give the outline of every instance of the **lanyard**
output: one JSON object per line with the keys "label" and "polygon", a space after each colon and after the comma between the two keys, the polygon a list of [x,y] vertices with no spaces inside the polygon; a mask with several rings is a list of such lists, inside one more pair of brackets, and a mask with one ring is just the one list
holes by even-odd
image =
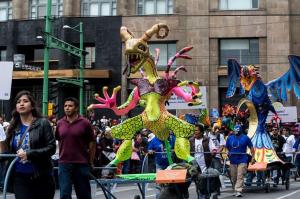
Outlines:
{"label": "lanyard", "polygon": [[237,139],[237,143],[235,146],[234,143],[235,140],[232,140],[231,144],[232,148],[234,148],[235,149],[240,147],[240,142],[238,137],[236,136],[235,135],[235,139]]}
{"label": "lanyard", "polygon": [[17,144],[17,148],[20,149],[23,142],[30,127],[30,124],[26,129],[22,136],[18,142]]}

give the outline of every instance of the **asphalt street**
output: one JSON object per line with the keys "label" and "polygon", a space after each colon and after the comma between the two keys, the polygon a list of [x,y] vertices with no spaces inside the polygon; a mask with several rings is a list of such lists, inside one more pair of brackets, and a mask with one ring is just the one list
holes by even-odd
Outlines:
{"label": "asphalt street", "polygon": [[[271,189],[269,193],[266,193],[264,189],[260,187],[247,187],[243,195],[243,198],[252,199],[268,199],[266,198],[275,199],[298,199],[300,192],[300,181],[295,181],[291,180],[291,185],[289,190],[285,190],[284,186],[279,185],[275,188],[271,186]],[[113,189],[113,193],[116,198],[121,199],[134,199],[134,195],[140,195],[139,189],[136,185],[130,184],[125,184],[127,185],[122,184],[117,186]],[[228,186],[227,188],[221,190],[221,194],[219,197],[220,199],[225,198],[223,199],[237,198],[233,194],[232,188]],[[155,199],[156,194],[155,193],[155,184],[149,184],[147,190],[146,195],[146,199]],[[106,199],[101,189],[94,186],[92,189],[93,199]],[[189,189],[190,199],[196,199],[197,197],[195,186],[196,185],[192,184]],[[13,199],[14,195],[9,193],[6,198],[9,199]],[[59,191],[57,190],[55,195],[55,199],[59,199]],[[76,198],[75,194],[74,192],[72,198]],[[0,199],[3,198],[2,193]]]}

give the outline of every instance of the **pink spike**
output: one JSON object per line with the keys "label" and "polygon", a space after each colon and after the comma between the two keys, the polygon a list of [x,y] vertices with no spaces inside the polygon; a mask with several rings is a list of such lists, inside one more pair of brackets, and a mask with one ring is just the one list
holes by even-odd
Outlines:
{"label": "pink spike", "polygon": [[159,60],[160,49],[159,48],[155,48],[155,54],[156,52],[155,59],[155,64],[156,66]]}
{"label": "pink spike", "polygon": [[177,73],[181,70],[182,71],[187,72],[186,68],[184,67],[186,66],[181,66],[177,68],[173,73],[172,78],[176,78],[177,77]]}
{"label": "pink spike", "polygon": [[193,46],[188,46],[190,47],[185,47],[181,50],[183,50],[183,53],[190,51],[192,48],[193,50]]}
{"label": "pink spike", "polygon": [[100,102],[103,103],[105,103],[105,99],[102,98],[98,96],[96,96],[95,99]]}
{"label": "pink spike", "polygon": [[180,55],[177,57],[187,59],[192,59],[190,56],[186,55]]}

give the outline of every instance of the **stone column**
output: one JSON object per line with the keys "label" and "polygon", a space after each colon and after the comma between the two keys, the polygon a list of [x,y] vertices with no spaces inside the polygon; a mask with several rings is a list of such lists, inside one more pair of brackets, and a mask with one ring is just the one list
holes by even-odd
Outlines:
{"label": "stone column", "polygon": [[30,15],[29,14],[29,0],[21,0],[23,1],[17,0],[12,0],[12,18],[15,19],[28,19]]}
{"label": "stone column", "polygon": [[81,16],[81,0],[64,0],[63,3],[63,15],[66,16]]}

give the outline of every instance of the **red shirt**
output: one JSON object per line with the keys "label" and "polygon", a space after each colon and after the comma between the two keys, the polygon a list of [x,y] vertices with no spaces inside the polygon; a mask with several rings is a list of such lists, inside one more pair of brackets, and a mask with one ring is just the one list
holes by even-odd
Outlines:
{"label": "red shirt", "polygon": [[63,118],[58,122],[55,134],[56,139],[59,141],[59,163],[88,163],[88,151],[90,142],[95,141],[95,137],[92,130],[92,127],[88,120],[81,116],[79,116],[76,120],[71,123],[67,121],[66,117]]}

